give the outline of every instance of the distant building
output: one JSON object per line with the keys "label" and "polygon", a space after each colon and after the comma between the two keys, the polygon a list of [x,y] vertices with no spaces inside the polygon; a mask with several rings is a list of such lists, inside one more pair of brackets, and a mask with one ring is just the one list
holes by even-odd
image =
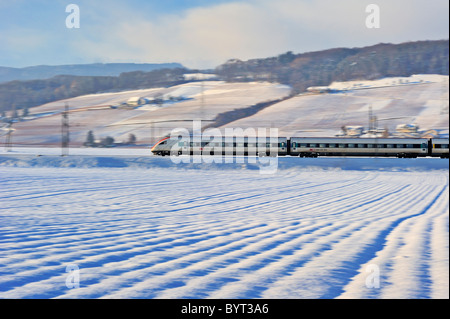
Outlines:
{"label": "distant building", "polygon": [[396,131],[398,133],[417,133],[418,131],[418,126],[415,124],[399,124],[398,126],[397,124]]}
{"label": "distant building", "polygon": [[217,75],[213,74],[199,73],[188,73],[190,74],[185,74],[183,75],[185,80],[189,81],[210,80],[217,80]]}
{"label": "distant building", "polygon": [[147,103],[147,99],[146,99],[142,97],[130,97],[126,103],[129,106],[135,107],[138,106],[143,105]]}
{"label": "distant building", "polygon": [[308,87],[307,90],[308,92],[315,93],[323,94],[324,93],[335,93],[341,91],[336,89],[335,89],[325,86],[316,86],[312,87]]}
{"label": "distant building", "polygon": [[345,126],[345,131],[347,136],[361,136],[363,133],[363,126]]}
{"label": "distant building", "polygon": [[337,133],[336,136],[345,137],[357,137],[361,136],[364,132],[364,130],[363,126],[350,126],[346,125],[348,126],[343,126],[341,127],[341,131],[338,135]]}

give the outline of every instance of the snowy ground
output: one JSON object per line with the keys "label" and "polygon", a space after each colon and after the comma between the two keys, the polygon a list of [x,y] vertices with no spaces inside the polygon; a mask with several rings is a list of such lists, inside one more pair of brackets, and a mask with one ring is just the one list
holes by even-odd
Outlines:
{"label": "snowy ground", "polygon": [[437,130],[443,135],[448,135],[449,121],[448,111],[449,99],[448,76],[436,75],[414,75],[406,78],[389,78],[373,81],[336,82],[330,85],[330,88],[343,91],[329,94],[302,94],[272,105],[249,117],[240,119],[226,125],[228,127],[239,127],[244,129],[250,127],[274,127],[278,128],[280,136],[333,136],[340,132],[341,127],[347,125],[357,125],[364,126],[367,130],[369,108],[377,118],[379,128],[387,128],[390,133],[394,133],[397,125],[414,123],[419,126],[420,130]]}
{"label": "snowy ground", "polygon": [[269,175],[260,174],[257,164],[175,164],[167,157],[109,155],[37,156],[24,152],[0,155],[0,298],[449,298],[449,160],[432,159],[278,158],[278,171]]}

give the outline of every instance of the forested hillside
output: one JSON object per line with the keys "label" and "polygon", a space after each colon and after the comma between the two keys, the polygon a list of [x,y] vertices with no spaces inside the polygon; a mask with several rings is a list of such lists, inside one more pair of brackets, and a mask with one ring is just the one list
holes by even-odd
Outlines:
{"label": "forested hillside", "polygon": [[118,76],[122,73],[127,72],[139,71],[150,72],[158,69],[177,68],[182,68],[183,66],[178,63],[161,63],[157,64],[153,63],[94,63],[92,64],[55,65],[42,65],[19,68],[6,67],[0,66],[0,82],[7,82],[17,80],[24,81],[38,79],[47,79],[59,75],[93,76]]}
{"label": "forested hillside", "polygon": [[339,48],[322,51],[297,54],[288,52],[275,57],[242,61],[235,59],[230,60],[226,63],[216,68],[216,73],[228,81],[244,81],[263,80],[274,81],[290,85],[294,88],[296,92],[300,92],[311,86],[327,85],[334,81],[344,81],[365,79],[370,80],[386,77],[403,76],[409,76],[415,74],[436,74],[449,75],[449,40],[440,41],[422,41],[397,44],[382,44],[361,48]]}
{"label": "forested hillside", "polygon": [[[328,85],[334,81],[369,80],[386,77],[403,76],[409,76],[415,74],[434,74],[449,75],[449,40],[440,41],[422,41],[397,44],[382,44],[361,48],[338,48],[321,51],[296,54],[289,52],[274,57],[244,61],[232,59],[216,68],[215,72],[220,79],[231,82],[242,81],[265,81],[282,83],[292,87],[294,93],[304,92],[309,86],[317,86]],[[170,86],[186,82],[183,74],[194,71],[183,68],[168,68],[148,72],[138,71],[122,73],[118,76],[85,76],[59,75],[46,80],[13,81],[0,84],[0,111],[17,110],[24,109],[54,101],[87,94],[112,91]]]}
{"label": "forested hillside", "polygon": [[13,81],[0,84],[0,111],[16,110],[23,109],[62,99],[100,92],[159,87],[170,86],[186,82],[183,75],[188,70],[183,68],[176,68],[172,69],[162,69],[149,72],[136,71],[123,73],[118,76],[84,76],[62,75],[43,80]]}

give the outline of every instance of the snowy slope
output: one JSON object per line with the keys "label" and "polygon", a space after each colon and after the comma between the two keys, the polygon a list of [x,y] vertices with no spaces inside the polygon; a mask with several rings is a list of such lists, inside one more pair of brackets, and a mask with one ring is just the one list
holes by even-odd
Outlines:
{"label": "snowy slope", "polygon": [[[263,176],[254,165],[238,163],[217,165],[173,164],[169,158],[100,155],[40,156],[12,154],[0,156],[1,193],[0,198],[0,298],[449,298],[449,196],[448,161],[439,159],[316,159],[280,158],[277,173]],[[79,287],[71,285],[69,269],[79,270]]]}
{"label": "snowy slope", "polygon": [[[59,145],[61,138],[61,114],[67,102],[69,108],[70,142],[72,146],[81,146],[86,140],[86,136],[89,130],[93,131],[96,138],[100,139],[109,136],[113,137],[117,142],[126,141],[131,133],[135,135],[140,144],[153,144],[163,135],[170,133],[172,129],[182,127],[192,130],[192,120],[204,120],[204,125],[208,124],[208,120],[214,119],[219,113],[235,109],[244,108],[260,102],[278,99],[289,95],[291,88],[277,83],[226,83],[222,81],[206,81],[202,82],[192,82],[166,88],[158,88],[86,95],[54,102],[29,109],[31,114],[34,119],[14,124],[13,141],[16,145],[40,146]],[[159,107],[151,104],[133,109],[129,108],[110,108],[111,105],[117,105],[134,97],[140,97],[150,99],[175,97],[184,99],[178,102],[167,102]]]}
{"label": "snowy slope", "polygon": [[333,136],[339,132],[343,125],[356,125],[368,128],[368,116],[370,107],[378,120],[378,128],[386,128],[393,134],[397,125],[416,123],[421,130],[438,130],[448,135],[449,123],[448,108],[449,102],[448,76],[438,75],[415,75],[404,78],[389,78],[373,81],[334,82],[328,88],[339,91],[332,93],[325,93],[321,94],[309,93],[299,95],[266,108],[253,116],[241,119],[227,125],[227,127],[272,127],[279,128],[279,136]]}

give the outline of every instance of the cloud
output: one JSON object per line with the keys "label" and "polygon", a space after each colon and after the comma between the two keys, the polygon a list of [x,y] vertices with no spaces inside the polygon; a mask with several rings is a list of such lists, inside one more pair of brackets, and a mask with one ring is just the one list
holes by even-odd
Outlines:
{"label": "cloud", "polygon": [[[439,39],[448,38],[448,2],[444,0],[425,1],[421,0],[372,1],[352,0],[322,0],[318,1],[306,0],[243,0],[190,8],[180,11],[156,14],[135,6],[99,4],[86,3],[80,6],[82,14],[82,27],[75,32],[67,31],[66,45],[73,54],[84,59],[99,62],[179,62],[191,68],[201,68],[214,67],[231,58],[249,59],[276,55],[287,51],[302,52],[338,47],[346,47],[372,45],[381,42],[392,42],[397,43],[412,40]],[[365,26],[366,6],[375,1],[381,9],[381,29],[369,29]]]}
{"label": "cloud", "polygon": [[279,23],[275,23],[275,19],[264,9],[250,4],[237,2],[202,8],[189,9],[181,14],[164,15],[152,20],[148,19],[140,19],[131,13],[127,15],[135,17],[132,21],[122,21],[111,26],[107,30],[97,31],[96,34],[102,34],[100,41],[95,43],[87,38],[82,45],[83,50],[87,49],[88,54],[104,56],[111,60],[119,60],[136,59],[142,61],[167,61],[168,59],[184,63],[191,67],[202,67],[206,65],[213,67],[233,57],[248,58],[260,52],[260,56],[280,52],[279,46],[283,44],[283,32],[288,30],[279,30]]}

